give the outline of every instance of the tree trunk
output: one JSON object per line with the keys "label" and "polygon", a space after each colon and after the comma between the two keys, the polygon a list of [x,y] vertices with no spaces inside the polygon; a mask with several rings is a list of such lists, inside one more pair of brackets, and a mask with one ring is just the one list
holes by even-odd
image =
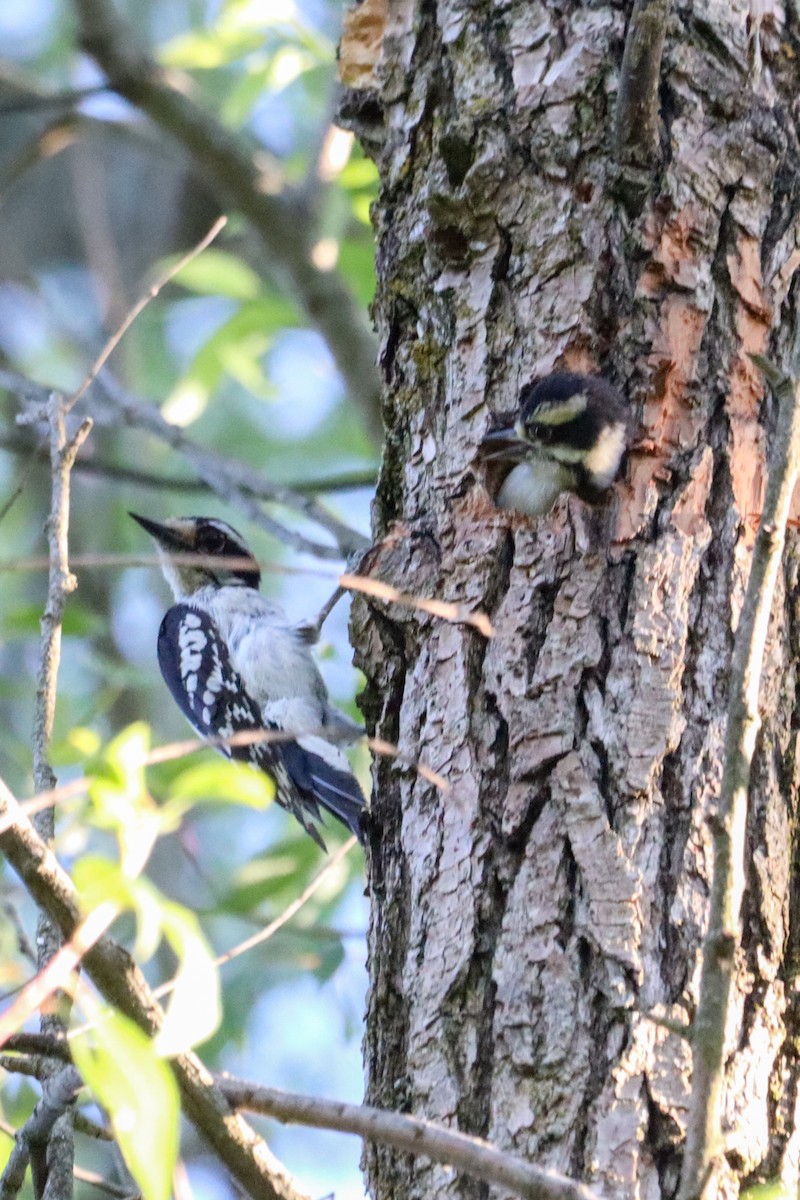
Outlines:
{"label": "tree trunk", "polygon": [[[629,14],[610,2],[390,0],[380,75],[386,134],[381,148],[377,318],[382,341],[387,449],[375,508],[374,575],[403,590],[487,611],[495,637],[421,612],[358,602],[355,623],[368,719],[378,733],[447,778],[449,792],[386,759],[377,766],[371,865],[371,984],[366,1042],[368,1101],[441,1121],[593,1184],[603,1198],[672,1197],[677,1190],[692,1063],[687,1042],[652,1016],[686,1022],[694,1009],[710,879],[710,823],[718,796],[731,649],[763,488],[774,404],[748,354],[767,352],[780,363],[795,320],[794,272],[800,260],[797,33],[779,0],[699,0],[672,8],[660,72],[655,146],[635,142],[646,122],[614,120]],[[776,599],[762,690],[763,725],[751,788],[744,935],[729,1026],[725,1111],[730,1137],[718,1195],[734,1197],[745,1183],[782,1177],[796,1186],[800,1143],[794,972],[799,933],[795,878],[797,547],[790,545]],[[624,390],[642,429],[611,503],[595,512],[564,496],[548,516],[532,520],[495,509],[478,449],[492,412],[514,409],[521,385],[558,367],[604,373]],[[378,1200],[486,1196],[486,1188],[427,1161],[372,1148],[367,1155],[371,1191]]]}

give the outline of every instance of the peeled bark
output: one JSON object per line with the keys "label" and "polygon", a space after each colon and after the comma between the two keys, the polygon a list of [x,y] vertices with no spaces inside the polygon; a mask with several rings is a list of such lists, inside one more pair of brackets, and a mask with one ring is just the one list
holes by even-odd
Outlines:
{"label": "peeled bark", "polygon": [[[448,794],[391,761],[377,764],[371,863],[371,985],[366,1042],[369,1102],[443,1122],[593,1184],[602,1197],[655,1199],[676,1194],[692,1058],[686,1041],[666,1025],[693,1016],[709,889],[710,827],[719,786],[731,648],[760,505],[774,404],[748,354],[768,352],[779,362],[796,320],[794,274],[800,260],[797,29],[779,1],[699,0],[672,8],[660,76],[660,161],[623,152],[611,136],[627,18],[615,4],[528,0],[485,6],[470,0],[390,4],[378,80],[384,113],[376,315],[381,336],[387,446],[375,509],[374,575],[403,590],[488,611],[495,637],[418,612],[357,603],[354,633],[367,683],[365,713],[377,732],[448,779]],[[735,1197],[743,1183],[780,1178],[796,1187],[800,1154],[794,972],[799,931],[795,876],[798,556],[790,538],[764,669],[761,733],[751,788],[744,933],[729,1024],[726,1112],[730,1134],[718,1195]],[[611,503],[596,512],[564,496],[548,516],[532,520],[495,509],[478,449],[492,412],[512,410],[524,382],[558,368],[603,372],[623,388],[642,426]],[[428,1162],[373,1148],[366,1153],[371,1192],[379,1200],[487,1195],[484,1187]]]}

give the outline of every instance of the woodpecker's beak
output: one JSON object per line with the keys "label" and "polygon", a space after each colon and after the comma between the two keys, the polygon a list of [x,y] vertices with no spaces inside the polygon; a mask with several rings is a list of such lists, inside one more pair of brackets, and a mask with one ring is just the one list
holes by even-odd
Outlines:
{"label": "woodpecker's beak", "polygon": [[482,441],[483,456],[485,460],[501,460],[519,462],[526,458],[530,452],[530,445],[520,434],[517,427],[509,427],[486,434]]}
{"label": "woodpecker's beak", "polygon": [[182,531],[170,525],[157,522],[129,511],[129,516],[137,522],[158,544],[166,550],[181,550],[185,552],[192,549],[188,538]]}

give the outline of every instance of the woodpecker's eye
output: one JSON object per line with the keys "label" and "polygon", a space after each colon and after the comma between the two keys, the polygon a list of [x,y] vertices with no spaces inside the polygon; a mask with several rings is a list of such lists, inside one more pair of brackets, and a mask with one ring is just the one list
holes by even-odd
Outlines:
{"label": "woodpecker's eye", "polygon": [[209,525],[200,529],[197,536],[197,549],[200,553],[215,554],[220,554],[226,550],[228,541],[225,533],[214,526]]}
{"label": "woodpecker's eye", "polygon": [[531,439],[542,444],[550,444],[554,438],[554,430],[551,426],[545,425],[533,421],[527,423],[526,428],[528,434]]}

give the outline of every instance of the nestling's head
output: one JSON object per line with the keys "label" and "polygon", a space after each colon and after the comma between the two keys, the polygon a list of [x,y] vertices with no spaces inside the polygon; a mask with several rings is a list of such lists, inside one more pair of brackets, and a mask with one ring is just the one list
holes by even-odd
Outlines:
{"label": "nestling's head", "polygon": [[558,494],[566,490],[575,491],[585,499],[595,499],[610,486],[619,471],[629,439],[629,409],[622,395],[605,378],[568,373],[555,373],[523,388],[520,394],[518,415],[514,425],[491,433],[484,439],[485,457],[525,465],[525,471],[514,467],[500,489],[497,500],[500,507],[517,508],[531,515],[539,515],[549,510]]}
{"label": "nestling's head", "polygon": [[189,596],[206,586],[236,586],[258,588],[260,584],[260,571],[254,556],[241,535],[224,521],[211,517],[179,517],[157,522],[131,512],[129,515],[141,525],[156,543],[163,572],[177,600]]}

